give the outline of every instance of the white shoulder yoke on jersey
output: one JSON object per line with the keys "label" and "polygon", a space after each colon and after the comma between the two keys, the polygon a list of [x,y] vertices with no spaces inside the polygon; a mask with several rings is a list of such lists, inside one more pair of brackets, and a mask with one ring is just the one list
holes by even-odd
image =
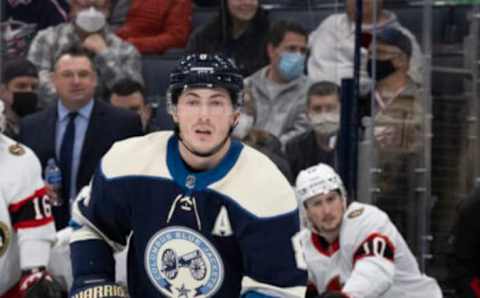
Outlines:
{"label": "white shoulder yoke on jersey", "polygon": [[111,150],[104,156],[101,166],[103,174],[107,180],[112,179],[134,177],[143,177],[149,179],[164,179],[173,180],[183,187],[189,178],[194,177],[195,185],[194,190],[209,190],[217,192],[233,200],[247,211],[258,217],[272,217],[296,211],[297,205],[294,192],[286,179],[270,159],[258,151],[237,141],[232,141],[229,151],[217,167],[206,172],[196,173],[189,171],[182,160],[178,148],[178,141],[172,132],[157,132],[146,136],[133,138],[115,143]]}

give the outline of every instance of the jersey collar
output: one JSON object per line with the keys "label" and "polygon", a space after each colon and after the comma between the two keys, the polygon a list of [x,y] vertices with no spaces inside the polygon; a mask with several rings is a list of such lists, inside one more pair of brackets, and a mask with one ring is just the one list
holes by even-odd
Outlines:
{"label": "jersey collar", "polygon": [[226,176],[227,174],[236,163],[243,148],[243,144],[237,140],[232,139],[229,150],[219,164],[215,167],[206,171],[198,172],[193,172],[188,169],[181,157],[179,150],[179,139],[174,135],[168,140],[167,151],[167,165],[171,175],[177,184],[181,185],[181,186],[191,190],[202,190],[206,188],[210,185]]}

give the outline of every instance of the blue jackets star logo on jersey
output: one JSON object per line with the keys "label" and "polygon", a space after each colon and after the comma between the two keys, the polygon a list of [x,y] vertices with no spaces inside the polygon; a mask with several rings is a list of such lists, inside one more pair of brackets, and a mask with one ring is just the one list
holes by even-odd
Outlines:
{"label": "blue jackets star logo on jersey", "polygon": [[168,297],[183,297],[187,298],[198,297],[211,297],[219,290],[224,278],[224,266],[219,254],[215,248],[206,238],[196,231],[189,228],[178,226],[171,226],[158,232],[150,239],[145,252],[145,264],[146,270],[151,281],[160,292]]}

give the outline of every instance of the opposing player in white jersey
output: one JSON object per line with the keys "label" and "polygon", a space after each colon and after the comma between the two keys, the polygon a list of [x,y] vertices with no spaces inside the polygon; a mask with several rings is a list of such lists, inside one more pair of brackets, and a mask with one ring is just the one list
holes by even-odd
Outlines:
{"label": "opposing player in white jersey", "polygon": [[4,108],[3,103],[0,99],[0,298],[54,298],[61,297],[61,291],[45,269],[48,262],[52,244],[55,239],[55,230],[49,202],[41,175],[40,163],[31,150],[19,144],[2,134],[5,125]]}
{"label": "opposing player in white jersey", "polygon": [[299,173],[296,183],[296,190],[301,212],[307,227],[299,236],[309,274],[310,285],[307,297],[333,298],[338,297],[363,298],[386,297],[391,298],[410,297],[426,297],[433,298],[442,297],[441,291],[435,280],[421,273],[414,257],[403,238],[385,213],[374,206],[355,202],[347,205],[347,195],[341,179],[332,168],[324,164],[318,164]]}

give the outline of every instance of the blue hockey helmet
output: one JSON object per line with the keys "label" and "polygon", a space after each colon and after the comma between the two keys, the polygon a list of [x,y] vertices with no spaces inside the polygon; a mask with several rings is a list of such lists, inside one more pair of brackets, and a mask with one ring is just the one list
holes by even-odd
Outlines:
{"label": "blue hockey helmet", "polygon": [[233,62],[229,59],[219,54],[208,54],[202,53],[200,54],[193,54],[183,57],[179,62],[170,75],[169,86],[167,94],[167,103],[170,108],[176,105],[179,96],[185,88],[196,87],[203,87],[210,88],[221,87],[226,89],[229,93],[231,97],[233,106],[237,108],[243,105],[243,77]]}

